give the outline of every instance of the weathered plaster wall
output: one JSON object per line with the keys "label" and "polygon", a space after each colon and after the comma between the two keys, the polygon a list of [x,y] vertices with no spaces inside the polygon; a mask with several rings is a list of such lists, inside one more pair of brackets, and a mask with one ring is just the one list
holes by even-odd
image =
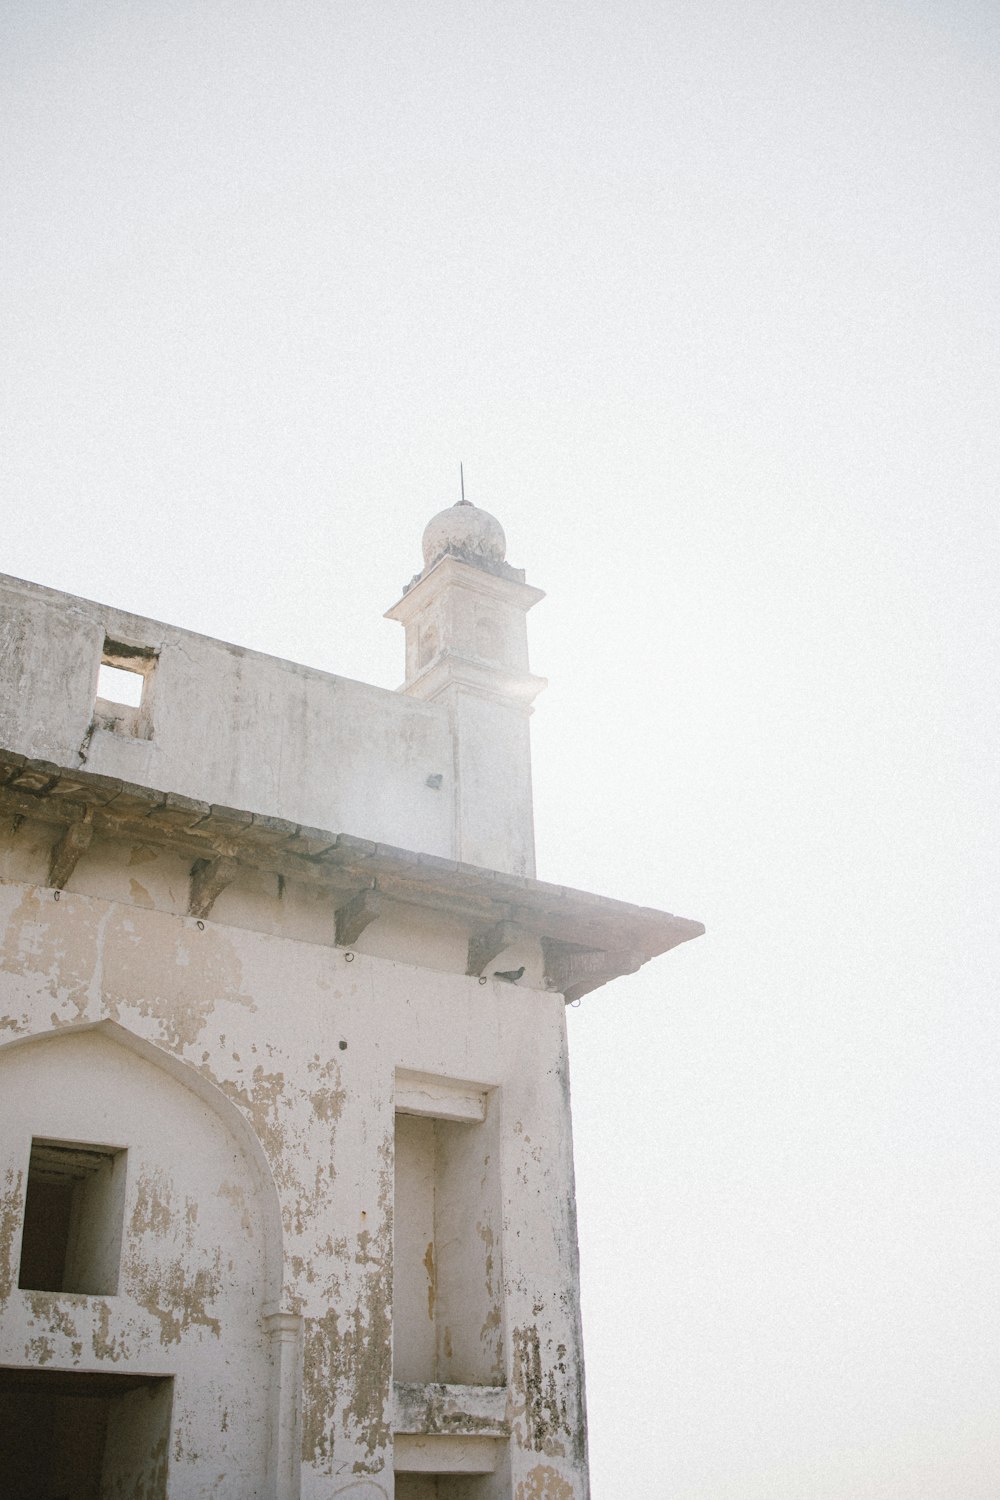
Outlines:
{"label": "weathered plaster wall", "polygon": [[[406,679],[398,695],[0,576],[0,1336],[0,1439],[34,1410],[68,1474],[88,1443],[104,1465],[101,1494],[126,1500],[536,1500],[588,1500],[564,1003],[701,931],[698,924],[534,881],[529,708],[545,681],[529,672],[525,615],[543,595],[506,563],[500,523],[464,503],[434,517],[424,537],[424,571],[388,614],[406,629]],[[96,1177],[88,1201],[101,1222],[62,1278],[42,1270],[54,1215],[26,1237],[36,1269],[19,1285],[27,1173],[36,1203],[39,1174],[72,1160]],[[127,710],[97,693],[102,658],[144,684],[141,705]],[[31,1453],[14,1488],[42,1487]],[[93,1500],[78,1474],[69,1500]],[[83,1431],[83,1401],[97,1416]]]}
{"label": "weathered plaster wall", "polygon": [[[264,655],[0,575],[0,745],[23,754],[196,798],[455,858],[453,735],[446,708]],[[148,682],[152,737],[135,738],[93,726],[98,670],[106,637],[155,650],[159,655]]]}
{"label": "weathered plaster wall", "polygon": [[[534,870],[528,715],[542,681],[529,673],[524,614],[541,596],[509,568],[482,569],[445,555],[389,614],[406,625],[408,670],[402,694],[389,693],[11,579],[0,579],[0,746],[35,761],[6,784],[0,831],[0,1366],[128,1377],[126,1386],[89,1391],[106,1430],[104,1490],[136,1500],[392,1500],[397,1465],[402,1500],[587,1500],[587,1485],[564,1009],[552,983],[588,985],[639,961],[614,933],[591,936],[591,898],[528,885]],[[113,1148],[106,1199],[124,1203],[119,1280],[109,1270],[117,1241],[102,1223],[102,1286],[69,1294],[17,1285],[31,1139]],[[96,695],[100,661],[143,663],[142,707],[118,712]],[[41,1400],[13,1382],[0,1397],[0,1423]],[[319,828],[420,852],[372,849],[372,875],[356,840],[328,840]],[[290,833],[299,847],[270,862],[260,853]],[[483,866],[494,875],[422,859],[427,854]],[[519,972],[519,985],[497,980],[483,968]]]}
{"label": "weathered plaster wall", "polygon": [[[220,1116],[170,1074],[98,1030],[71,1029],[0,1049],[0,1086],[5,1124],[0,1142],[0,1179],[8,1190],[8,1244],[0,1281],[4,1312],[0,1326],[0,1364],[176,1376],[170,1459],[173,1494],[213,1493],[237,1499],[264,1496],[267,1471],[269,1352],[260,1335],[261,1312],[267,1296],[269,1263],[281,1250],[266,1240],[265,1184]],[[118,1295],[98,1296],[18,1289],[18,1251],[29,1156],[33,1136],[127,1149],[123,1247]],[[116,1473],[130,1475],[131,1490],[109,1483],[107,1493],[139,1496],[137,1453],[111,1455]],[[152,1469],[168,1455],[149,1453]]]}
{"label": "weathered plaster wall", "polygon": [[[240,1361],[264,1345],[276,1315],[285,1314],[293,1343],[282,1377],[255,1381],[256,1400],[269,1391],[269,1412],[254,1430],[295,1432],[299,1360],[302,1372],[301,1418],[295,1439],[304,1500],[376,1500],[393,1494],[391,1418],[393,1174],[395,1075],[399,1067],[488,1088],[492,1139],[482,1160],[497,1207],[470,1226],[479,1246],[484,1313],[468,1338],[500,1355],[512,1438],[496,1472],[467,1482],[480,1500],[580,1500],[587,1494],[571,1200],[571,1162],[562,997],[429,966],[454,958],[454,939],[445,932],[436,951],[423,914],[393,913],[395,957],[293,939],[222,921],[199,922],[173,911],[9,880],[0,886],[0,1031],[14,1046],[0,1051],[0,1063],[29,1078],[46,1056],[56,1078],[23,1105],[0,1179],[0,1297],[10,1317],[11,1355],[22,1361],[31,1339],[49,1340],[63,1368],[84,1368],[102,1337],[153,1373],[205,1368],[208,1391],[220,1390],[211,1359],[232,1316]],[[50,1295],[35,1307],[16,1286],[25,1143],[32,1132],[111,1140],[170,1178],[170,1213],[163,1218],[147,1194],[138,1253],[132,1244],[125,1301]],[[276,1261],[267,1297],[235,1294],[214,1254],[246,1240],[242,1213],[256,1181],[262,1218],[252,1237]],[[115,1076],[89,1101],[78,1079],[86,1047]],[[191,1110],[203,1109],[212,1150],[193,1160],[167,1143],[199,1136]],[[199,1419],[188,1413],[177,1427],[181,1456],[205,1453]],[[217,1169],[229,1140],[225,1180],[243,1183],[243,1196],[221,1194]],[[121,1088],[131,1089],[141,1062],[150,1081],[122,1112]],[[188,1112],[175,1127],[151,1127],[160,1107]],[[509,954],[511,964],[538,962],[528,943]],[[184,1237],[188,1201],[199,1206],[190,1244]],[[257,1494],[245,1479],[218,1495]],[[420,965],[405,962],[409,930]],[[222,1423],[216,1395],[204,1421]],[[173,1500],[195,1492],[170,1479]],[[267,1181],[274,1183],[274,1213],[267,1218]],[[22,858],[42,857],[29,836]],[[144,1267],[163,1266],[151,1286]],[[75,1028],[111,1026],[109,1035]],[[242,1139],[225,1110],[246,1128]],[[241,1151],[247,1165],[232,1178]],[[240,916],[238,891],[229,916]]]}
{"label": "weathered plaster wall", "polygon": [[528,711],[521,706],[451,688],[438,700],[449,704],[455,722],[458,769],[458,833],[464,856],[470,863],[531,875],[535,870],[534,832],[531,818],[532,796]]}

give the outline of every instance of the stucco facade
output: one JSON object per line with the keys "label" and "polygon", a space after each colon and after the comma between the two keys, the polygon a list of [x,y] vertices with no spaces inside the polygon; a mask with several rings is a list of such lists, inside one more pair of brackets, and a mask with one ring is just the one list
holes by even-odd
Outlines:
{"label": "stucco facade", "polygon": [[[506,563],[499,524],[472,506],[456,506],[427,526],[423,569],[390,612],[406,629],[406,681],[397,693],[341,679],[9,578],[0,585],[0,1492],[58,1500],[201,1500],[583,1500],[588,1490],[564,1003],[700,933],[701,924],[538,881],[534,876],[528,718],[542,681],[529,673],[524,617],[541,595]],[[102,663],[130,673],[135,703],[98,691]]]}

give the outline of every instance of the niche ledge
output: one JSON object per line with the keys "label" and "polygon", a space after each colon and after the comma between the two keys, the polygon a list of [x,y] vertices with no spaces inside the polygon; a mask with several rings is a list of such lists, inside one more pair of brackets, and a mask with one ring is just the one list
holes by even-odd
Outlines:
{"label": "niche ledge", "polygon": [[498,1467],[503,1441],[497,1438],[432,1435],[428,1436],[398,1434],[394,1440],[394,1471],[398,1474],[425,1474],[436,1478],[452,1474],[481,1475],[494,1473]]}
{"label": "niche ledge", "polygon": [[506,1438],[510,1430],[507,1414],[507,1387],[397,1381],[393,1383],[393,1431],[397,1434],[425,1437]]}

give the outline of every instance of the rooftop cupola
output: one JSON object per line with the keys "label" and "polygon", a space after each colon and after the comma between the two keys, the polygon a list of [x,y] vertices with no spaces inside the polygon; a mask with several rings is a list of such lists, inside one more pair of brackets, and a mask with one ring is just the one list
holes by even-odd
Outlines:
{"label": "rooftop cupola", "polygon": [[443,556],[453,556],[476,567],[523,582],[524,570],[515,570],[506,563],[506,537],[498,520],[489,513],[463,499],[438,513],[427,523],[422,540],[425,573]]}
{"label": "rooftop cupola", "polygon": [[496,517],[463,499],[431,517],[422,538],[424,565],[386,616],[403,624],[406,637],[406,675],[402,693],[449,705],[455,742],[456,858],[513,873],[534,874],[534,864],[528,720],[533,700],[546,682],[529,671],[526,614],[545,594],[524,582],[524,571],[507,564],[505,532]]}

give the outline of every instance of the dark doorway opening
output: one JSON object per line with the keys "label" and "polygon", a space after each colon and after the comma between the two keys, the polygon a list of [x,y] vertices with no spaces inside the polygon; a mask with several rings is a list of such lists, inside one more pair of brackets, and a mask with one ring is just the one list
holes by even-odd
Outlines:
{"label": "dark doorway opening", "polygon": [[394,1476],[396,1500],[486,1500],[487,1494],[488,1477],[481,1475],[455,1474],[435,1475],[436,1474],[397,1471]]}
{"label": "dark doorway opening", "polygon": [[33,1500],[107,1500],[112,1497],[142,1494],[152,1500],[165,1500],[173,1379],[153,1376],[0,1367],[0,1495]]}

